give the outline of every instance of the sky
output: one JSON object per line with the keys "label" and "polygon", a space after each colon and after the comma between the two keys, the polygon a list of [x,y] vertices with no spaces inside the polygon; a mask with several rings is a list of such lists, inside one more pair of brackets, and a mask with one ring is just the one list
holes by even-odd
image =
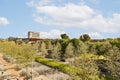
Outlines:
{"label": "sky", "polygon": [[78,38],[83,34],[89,34],[92,39],[114,38],[120,37],[120,0],[0,0],[0,38],[16,37],[20,37],[22,38],[27,37],[27,32],[29,31],[40,32],[40,38],[48,38],[52,39],[59,38],[61,34],[65,33],[71,38]]}

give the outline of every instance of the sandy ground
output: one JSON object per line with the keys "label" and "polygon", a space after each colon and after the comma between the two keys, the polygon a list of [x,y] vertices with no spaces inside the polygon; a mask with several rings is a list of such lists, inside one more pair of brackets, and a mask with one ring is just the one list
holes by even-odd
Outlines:
{"label": "sandy ground", "polygon": [[16,77],[20,80],[23,80],[23,77],[20,77],[19,72],[15,70],[13,65],[7,62],[2,58],[2,54],[0,54],[0,63],[5,66],[3,67],[5,68],[7,73],[11,74]]}

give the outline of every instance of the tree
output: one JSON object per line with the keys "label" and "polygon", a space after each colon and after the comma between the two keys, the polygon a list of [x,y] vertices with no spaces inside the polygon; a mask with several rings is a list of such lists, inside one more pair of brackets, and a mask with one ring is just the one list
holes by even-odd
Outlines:
{"label": "tree", "polygon": [[105,64],[107,65],[107,68],[111,73],[114,78],[120,79],[120,52],[119,47],[118,49],[115,45],[112,49],[109,49],[109,53],[108,51],[106,58],[107,56],[107,60]]}
{"label": "tree", "polygon": [[50,40],[48,41],[47,42],[47,48],[48,50],[52,50],[53,47]]}
{"label": "tree", "polygon": [[27,45],[25,45],[20,46],[19,44],[19,51],[18,51],[16,60],[18,60],[16,62],[17,66],[24,67],[26,68],[26,72],[25,77],[27,77],[29,73],[28,72],[28,68],[29,64],[31,64],[34,60],[35,55],[36,51],[36,49],[30,44],[25,44]]}
{"label": "tree", "polygon": [[16,54],[18,51],[18,46],[12,41],[7,41],[3,42],[0,46],[1,46],[1,52],[4,54],[2,55],[8,59],[6,60],[13,63],[17,54]]}
{"label": "tree", "polygon": [[60,49],[61,51],[61,46],[59,42],[57,42],[54,46],[53,44],[53,48],[51,52],[51,55],[48,55],[52,57],[50,58],[57,59],[59,60],[61,56]]}
{"label": "tree", "polygon": [[28,64],[31,64],[34,59],[34,56],[36,52],[36,48],[33,48],[35,47],[30,44],[18,45],[11,41],[6,41],[2,43],[0,43],[0,49],[3,53],[3,55],[4,59],[9,61],[13,63],[13,62],[17,65],[15,66],[24,67],[25,67],[27,72],[28,68],[27,70],[28,67]]}
{"label": "tree", "polygon": [[84,34],[80,36],[80,40],[85,41],[90,41],[91,39],[89,35],[88,34]]}
{"label": "tree", "polygon": [[88,45],[88,50],[87,51],[88,53],[97,54],[97,49],[95,41],[94,43],[92,42],[86,42],[87,47]]}
{"label": "tree", "polygon": [[79,55],[87,52],[86,48],[87,50],[87,47],[83,42],[78,39],[73,39],[69,42],[72,42],[74,47],[75,47],[75,53],[74,51],[75,56],[79,56]]}
{"label": "tree", "polygon": [[98,49],[98,54],[100,55],[107,54],[110,49],[112,49],[112,45],[107,41],[106,41],[102,43]]}
{"label": "tree", "polygon": [[120,48],[120,38],[116,38],[118,39],[112,39],[108,41],[114,46],[118,46],[116,47]]}
{"label": "tree", "polygon": [[81,56],[74,59],[75,60],[71,62],[71,65],[73,65],[79,69],[81,70],[81,74],[84,74],[82,75],[77,75],[79,76],[79,80],[99,80],[98,73],[99,75],[99,72],[97,64],[96,64],[94,59],[90,58],[92,57],[96,57],[94,56],[89,57],[88,58],[89,54],[82,54]]}
{"label": "tree", "polygon": [[61,34],[61,38],[64,39],[69,39],[69,36],[66,34]]}
{"label": "tree", "polygon": [[61,52],[60,50],[61,54],[61,59],[63,59],[64,58],[65,50],[68,44],[69,44],[69,40],[67,39],[60,39],[59,42],[61,45]]}
{"label": "tree", "polygon": [[74,51],[75,53],[75,48],[72,43],[69,43],[67,47],[66,48],[64,56],[66,58],[70,58],[75,56]]}
{"label": "tree", "polygon": [[43,56],[47,55],[47,51],[45,42],[43,40],[40,44],[40,47],[39,48],[42,56]]}

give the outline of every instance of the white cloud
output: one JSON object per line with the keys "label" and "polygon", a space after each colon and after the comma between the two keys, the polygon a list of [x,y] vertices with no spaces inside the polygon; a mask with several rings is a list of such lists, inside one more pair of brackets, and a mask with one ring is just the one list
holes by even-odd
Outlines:
{"label": "white cloud", "polygon": [[7,18],[4,17],[0,17],[0,26],[6,25],[10,24],[10,23]]}
{"label": "white cloud", "polygon": [[96,32],[90,32],[92,33],[88,33],[92,39],[103,39],[104,38],[100,33]]}
{"label": "white cloud", "polygon": [[67,3],[64,5],[55,6],[57,5],[50,5],[56,2],[53,2],[56,0],[40,0],[37,2],[36,2],[33,0],[33,2],[31,2],[31,5],[37,5],[35,6],[34,6],[36,11],[36,15],[34,17],[36,22],[38,22],[38,23],[50,26],[65,27],[75,27],[73,28],[77,27],[81,29],[86,29],[93,30],[106,33],[115,33],[119,32],[120,26],[119,28],[120,24],[119,22],[120,20],[120,15],[119,13],[115,14],[112,14],[114,15],[110,18],[107,18],[103,17],[103,15],[99,13],[90,7],[85,4],[81,4]]}
{"label": "white cloud", "polygon": [[47,38],[52,39],[60,38],[60,35],[66,32],[58,30],[53,29],[55,30],[52,30],[48,32],[40,32],[40,38],[45,38],[43,39]]}
{"label": "white cloud", "polygon": [[26,3],[27,5],[31,7],[35,6],[35,4],[34,0],[31,1]]}

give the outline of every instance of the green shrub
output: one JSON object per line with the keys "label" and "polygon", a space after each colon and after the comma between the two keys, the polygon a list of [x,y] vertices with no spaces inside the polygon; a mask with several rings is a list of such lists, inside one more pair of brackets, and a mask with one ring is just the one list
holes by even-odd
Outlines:
{"label": "green shrub", "polygon": [[[36,59],[36,61],[48,66],[59,70],[69,75],[76,80],[80,80],[84,79],[80,77],[84,76],[84,72],[80,69],[76,68],[76,67],[64,64],[63,63],[52,60],[46,58],[36,57],[35,61]],[[92,79],[94,80],[99,80],[99,78],[97,76],[96,79]],[[89,77],[87,78],[91,77],[88,75],[84,77]],[[94,78],[95,78],[95,77],[94,76]],[[98,78],[98,79],[97,79],[97,78]]]}

